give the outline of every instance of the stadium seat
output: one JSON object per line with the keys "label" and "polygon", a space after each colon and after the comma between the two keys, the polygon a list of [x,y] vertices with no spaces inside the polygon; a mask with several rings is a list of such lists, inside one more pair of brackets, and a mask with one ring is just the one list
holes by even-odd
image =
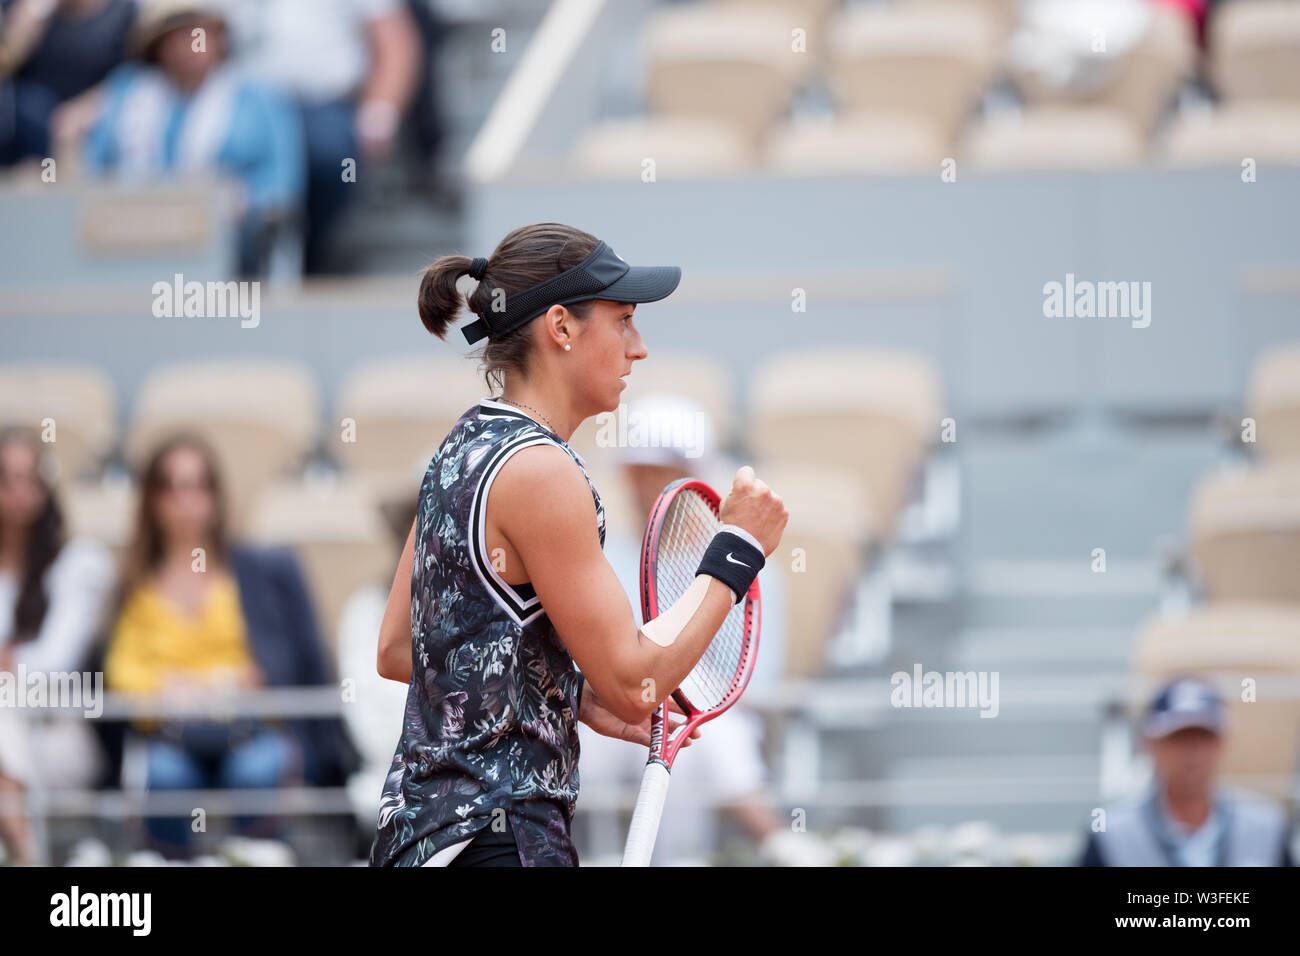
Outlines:
{"label": "stadium seat", "polygon": [[1288,461],[1247,468],[1222,469],[1205,477],[1194,491],[1190,511],[1191,555],[1205,590],[1212,601],[1275,601],[1300,603],[1300,462]]}
{"label": "stadium seat", "polygon": [[794,462],[846,469],[860,476],[863,483],[863,507],[873,518],[882,538],[892,537],[899,512],[905,503],[927,449],[937,437],[942,407],[938,373],[929,360],[913,354],[867,349],[842,348],[798,352],[772,359],[755,370],[749,389],[750,421],[747,438],[749,449],[759,457],[776,462]]}
{"label": "stadium seat", "polygon": [[1268,458],[1300,459],[1300,344],[1267,350],[1256,362],[1251,372],[1248,390],[1248,414],[1255,420],[1257,445]]}
{"label": "stadium seat", "polygon": [[66,484],[58,491],[69,531],[73,535],[93,538],[101,542],[120,558],[129,546],[136,514],[138,492],[129,481],[111,482],[91,482],[79,481]]}
{"label": "stadium seat", "polygon": [[131,462],[140,467],[158,444],[175,431],[194,431],[211,442],[219,459],[228,494],[232,527],[241,531],[254,497],[274,479],[299,467],[316,442],[321,414],[319,390],[310,370],[296,362],[239,357],[170,364],[156,369],[145,378],[137,395],[126,451]]}
{"label": "stadium seat", "polygon": [[667,6],[653,13],[645,28],[649,69],[647,93],[653,114],[703,117],[729,126],[749,142],[757,142],[767,128],[789,108],[802,76],[811,68],[814,46],[806,53],[794,52],[789,13],[765,4],[745,9],[742,16],[736,3],[698,3]]}
{"label": "stadium seat", "polygon": [[996,26],[986,10],[965,3],[935,4],[895,7],[853,6],[838,16],[831,26],[829,77],[843,109],[849,112],[920,117],[934,125],[945,137],[954,135],[996,72],[998,56]]}
{"label": "stadium seat", "polygon": [[983,171],[1067,171],[1082,172],[1123,168],[1142,162],[1145,150],[1143,141],[1126,117],[1117,111],[1098,108],[1044,108],[995,116],[972,130],[959,156]]}
{"label": "stadium seat", "polygon": [[[1264,604],[1230,603],[1195,607],[1186,617],[1150,619],[1141,627],[1134,652],[1134,675],[1155,685],[1184,675],[1213,680],[1223,694],[1229,715],[1221,769],[1226,781],[1275,797],[1287,797],[1300,753],[1300,618],[1300,608]],[[1243,678],[1253,681],[1255,700],[1243,700]],[[1144,699],[1155,689],[1148,686]]]}
{"label": "stadium seat", "polygon": [[332,645],[337,635],[340,612],[349,596],[360,586],[391,582],[395,561],[392,544],[370,486],[361,480],[345,479],[306,482],[294,481],[275,483],[260,496],[249,524],[250,539],[265,544],[291,547],[303,566],[317,613],[320,631]]}
{"label": "stadium seat", "polygon": [[[979,8],[986,14],[994,28],[995,36],[1000,40],[1006,39],[1014,29],[1019,19],[1019,9],[1021,0],[962,0],[962,5],[974,8]],[[897,0],[899,5],[915,8],[929,6],[950,7],[954,0]]]}
{"label": "stadium seat", "polygon": [[1239,167],[1247,157],[1261,164],[1295,166],[1300,165],[1300,104],[1243,102],[1225,104],[1211,111],[1202,112],[1194,111],[1178,117],[1168,131],[1161,158],[1169,166],[1185,168],[1222,166]]}
{"label": "stadium seat", "polygon": [[790,18],[792,25],[802,25],[811,32],[823,25],[837,3],[837,0],[718,0],[719,4],[729,4],[738,10],[743,9],[745,16],[754,9],[767,8],[777,10]]}
{"label": "stadium seat", "polygon": [[69,364],[25,364],[0,366],[0,426],[21,425],[33,430],[43,439],[51,434],[43,423],[48,419],[53,423],[52,448],[64,481],[95,470],[103,456],[111,450],[116,432],[116,400],[112,382],[98,367]]}
{"label": "stadium seat", "polygon": [[1300,102],[1300,6],[1289,0],[1233,0],[1216,7],[1208,26],[1209,72],[1220,94],[1230,102],[1245,100]]}
{"label": "stadium seat", "polygon": [[588,128],[578,139],[572,153],[574,164],[582,173],[596,177],[636,182],[646,177],[649,166],[646,161],[653,160],[654,181],[717,175],[738,171],[752,165],[755,159],[755,148],[741,133],[710,118],[683,116],[650,116],[606,121]]}
{"label": "stadium seat", "polygon": [[1144,38],[1119,58],[1119,62],[1097,82],[1085,84],[1085,90],[1063,90],[1034,71],[1012,65],[1010,72],[1014,84],[1031,106],[1086,106],[1116,110],[1128,118],[1140,135],[1145,136],[1153,129],[1162,112],[1195,69],[1196,41],[1189,18],[1182,12],[1162,3],[1147,3],[1151,16],[1150,26]]}
{"label": "stadium seat", "polygon": [[880,113],[842,115],[829,119],[799,121],[779,127],[770,135],[765,156],[767,167],[774,171],[803,175],[878,174],[937,171],[943,158],[952,155],[952,145],[941,129],[921,116]]}
{"label": "stadium seat", "polygon": [[793,679],[816,677],[825,670],[828,645],[850,604],[858,577],[867,569],[871,545],[875,538],[875,520],[865,504],[860,476],[850,470],[791,461],[763,459],[755,471],[780,494],[790,516],[779,549],[769,557],[766,567],[783,575],[786,586],[787,621],[783,622],[786,646],[785,678]]}
{"label": "stadium seat", "polygon": [[[382,475],[389,474],[410,475],[416,461],[428,462],[458,419],[477,402],[488,395],[488,387],[475,362],[464,357],[437,358],[404,356],[370,361],[355,367],[344,379],[326,437],[329,449],[347,469],[359,474]],[[342,423],[347,418],[355,423],[355,441],[343,441]]]}

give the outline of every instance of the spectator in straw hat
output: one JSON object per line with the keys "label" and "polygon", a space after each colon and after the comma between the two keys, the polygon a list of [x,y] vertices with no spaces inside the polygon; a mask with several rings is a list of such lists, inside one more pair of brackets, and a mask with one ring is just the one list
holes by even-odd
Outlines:
{"label": "spectator in straw hat", "polygon": [[85,159],[88,170],[126,180],[150,182],[172,177],[218,174],[236,180],[239,188],[236,204],[239,225],[237,264],[240,275],[255,276],[266,272],[272,246],[297,215],[304,190],[304,148],[301,121],[287,97],[227,63],[226,18],[205,0],[146,0],[131,38],[135,61],[122,66],[106,80],[98,116],[86,143]]}

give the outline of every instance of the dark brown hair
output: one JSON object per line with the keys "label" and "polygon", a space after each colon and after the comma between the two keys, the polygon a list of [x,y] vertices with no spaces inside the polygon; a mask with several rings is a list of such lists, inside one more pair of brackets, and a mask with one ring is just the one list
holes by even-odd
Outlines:
{"label": "dark brown hair", "polygon": [[167,459],[175,450],[186,449],[197,451],[204,460],[207,483],[214,498],[215,508],[210,536],[212,552],[209,560],[224,561],[228,547],[226,524],[226,503],[216,453],[204,439],[195,433],[181,432],[171,436],[156,448],[143,470],[139,501],[132,540],[127,550],[118,595],[118,609],[160,564],[164,556],[164,537],[155,515],[157,499],[166,486],[164,467]]}
{"label": "dark brown hair", "polygon": [[64,519],[50,477],[52,463],[49,451],[30,430],[14,426],[0,430],[0,450],[11,444],[26,444],[35,454],[38,474],[45,501],[27,533],[26,549],[13,616],[12,643],[24,643],[37,637],[49,607],[49,599],[44,582],[46,572],[56,559],[65,542]]}
{"label": "dark brown hair", "polygon": [[[445,340],[448,329],[464,307],[477,314],[490,313],[498,289],[507,296],[524,291],[577,265],[594,251],[599,241],[595,236],[565,224],[547,222],[520,227],[507,235],[492,253],[476,289],[467,298],[456,288],[458,279],[469,272],[473,259],[463,255],[442,256],[424,271],[418,295],[418,308],[422,323],[433,334]],[[530,321],[499,337],[488,338],[479,355],[489,390],[502,388],[507,370],[526,377],[535,322]],[[589,315],[591,301],[568,304],[565,308],[581,320]]]}

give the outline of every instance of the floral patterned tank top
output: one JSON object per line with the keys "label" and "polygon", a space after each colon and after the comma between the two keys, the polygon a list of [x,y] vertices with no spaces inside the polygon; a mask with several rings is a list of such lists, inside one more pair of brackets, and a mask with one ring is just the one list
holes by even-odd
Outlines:
{"label": "floral patterned tank top", "polygon": [[[439,851],[472,837],[503,813],[509,817],[523,866],[578,865],[569,830],[579,786],[577,718],[583,680],[530,585],[509,585],[495,569],[486,547],[486,502],[493,479],[514,451],[545,442],[564,449],[586,475],[585,461],[556,434],[509,404],[486,398],[459,419],[433,457],[421,486],[416,521],[411,587],[412,669],[401,736],[382,792],[372,866],[422,866]],[[588,476],[597,514],[596,534],[605,546],[605,511]]]}

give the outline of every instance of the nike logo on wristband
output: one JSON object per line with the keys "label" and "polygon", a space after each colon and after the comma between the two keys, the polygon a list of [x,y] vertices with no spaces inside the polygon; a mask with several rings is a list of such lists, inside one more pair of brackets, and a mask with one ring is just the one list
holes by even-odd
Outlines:
{"label": "nike logo on wristband", "polygon": [[752,569],[751,566],[745,563],[738,560],[734,559],[731,552],[728,552],[726,556],[725,555],[727,561],[740,565],[748,569]]}

